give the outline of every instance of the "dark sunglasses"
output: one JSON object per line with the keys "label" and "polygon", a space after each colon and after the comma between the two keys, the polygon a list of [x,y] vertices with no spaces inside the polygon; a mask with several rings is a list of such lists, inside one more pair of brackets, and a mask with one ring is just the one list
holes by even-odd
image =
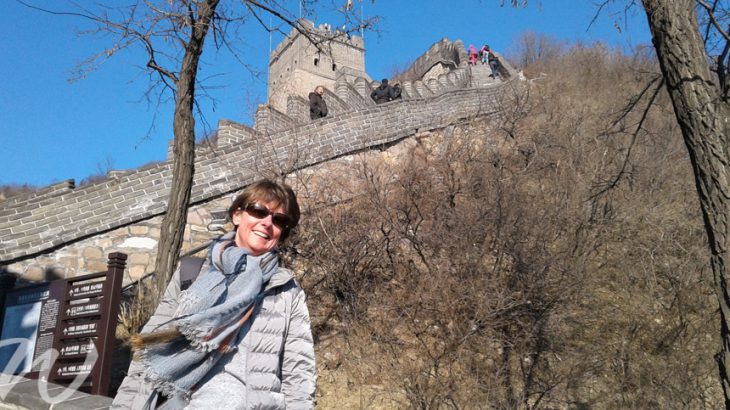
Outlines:
{"label": "dark sunglasses", "polygon": [[259,219],[263,219],[271,215],[272,217],[272,223],[280,229],[284,230],[288,229],[291,224],[291,218],[285,214],[281,213],[276,213],[272,212],[265,206],[261,204],[257,203],[246,204],[248,205],[244,207],[239,208],[246,212],[253,217]]}

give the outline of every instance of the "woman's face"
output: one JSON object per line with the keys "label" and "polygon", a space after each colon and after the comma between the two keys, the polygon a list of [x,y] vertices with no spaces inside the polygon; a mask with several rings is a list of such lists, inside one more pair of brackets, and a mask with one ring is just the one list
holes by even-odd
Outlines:
{"label": "woman's face", "polygon": [[[250,250],[252,255],[258,256],[275,249],[278,244],[282,232],[281,228],[273,224],[271,214],[261,219],[255,217],[243,210],[239,209],[234,213],[232,218],[234,225],[237,225],[235,240],[236,245]],[[285,214],[285,210],[281,206],[277,207],[270,203],[258,202],[258,204],[264,205],[272,213],[280,213]]]}

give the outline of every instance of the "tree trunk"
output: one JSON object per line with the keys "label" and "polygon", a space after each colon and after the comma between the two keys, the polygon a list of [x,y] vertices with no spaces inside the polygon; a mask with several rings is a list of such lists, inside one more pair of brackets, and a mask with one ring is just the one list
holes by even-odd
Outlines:
{"label": "tree trunk", "polygon": [[173,125],[174,138],[173,151],[174,155],[171,188],[166,213],[162,222],[155,268],[157,276],[158,299],[162,296],[176,266],[183,237],[194,172],[195,142],[195,122],[193,113],[195,94],[195,84],[199,61],[203,51],[204,42],[214,15],[218,0],[208,0],[198,6],[197,20],[194,21],[189,40],[185,47],[185,52],[178,77]]}
{"label": "tree trunk", "polygon": [[653,41],[665,81],[690,157],[711,253],[711,264],[720,308],[722,349],[717,356],[720,376],[724,392],[726,408],[730,408],[730,381],[727,376],[730,363],[730,296],[728,292],[727,250],[728,244],[728,216],[730,212],[730,157],[727,120],[730,116],[730,108],[721,99],[721,90],[711,73],[703,41],[699,31],[694,0],[642,0],[648,19]]}

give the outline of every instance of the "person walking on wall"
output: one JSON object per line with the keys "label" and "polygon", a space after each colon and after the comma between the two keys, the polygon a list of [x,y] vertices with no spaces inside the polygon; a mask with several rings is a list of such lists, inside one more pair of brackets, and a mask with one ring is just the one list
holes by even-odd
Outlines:
{"label": "person walking on wall", "polygon": [[399,83],[397,83],[393,86],[392,91],[391,100],[395,100],[402,99],[402,91],[401,87]]}
{"label": "person walking on wall", "polygon": [[294,192],[285,184],[270,180],[261,180],[247,187],[234,200],[227,213],[235,228],[213,242],[197,279],[185,290],[181,290],[181,268],[175,272],[157,309],[140,334],[131,338],[135,356],[112,404],[112,409],[214,409],[218,410],[259,408],[276,409],[313,409],[316,377],[314,349],[309,316],[304,292],[289,270],[281,265],[277,249],[299,223],[300,211]]}
{"label": "person walking on wall", "polygon": [[490,75],[491,77],[496,79],[499,75],[498,69],[500,64],[498,59],[494,52],[490,49],[488,45],[484,47],[486,47],[488,54],[488,62],[491,69],[492,74]]}
{"label": "person walking on wall", "polygon": [[489,50],[489,46],[488,45],[484,45],[480,50],[481,61],[482,65],[488,63]]}
{"label": "person walking on wall", "polygon": [[324,91],[324,87],[321,85],[317,86],[313,92],[310,92],[308,96],[310,109],[310,118],[313,120],[326,117],[328,113],[327,105],[323,97]]}
{"label": "person walking on wall", "polygon": [[392,87],[388,83],[388,79],[382,79],[381,83],[376,89],[372,91],[370,95],[373,100],[378,104],[384,103],[393,100],[393,91]]}
{"label": "person walking on wall", "polygon": [[478,56],[478,52],[474,45],[472,44],[471,43],[468,49],[468,52],[470,60],[472,66],[476,65],[477,58]]}

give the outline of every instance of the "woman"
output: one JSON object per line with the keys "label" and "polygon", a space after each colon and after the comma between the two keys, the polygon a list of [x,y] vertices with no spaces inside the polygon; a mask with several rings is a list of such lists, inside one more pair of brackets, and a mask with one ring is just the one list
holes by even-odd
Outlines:
{"label": "woman", "polygon": [[227,213],[236,228],[214,242],[199,276],[189,289],[181,292],[179,270],[175,273],[158,308],[139,336],[132,339],[137,359],[133,361],[113,403],[113,408],[152,409],[309,409],[314,407],[315,373],[314,353],[308,312],[304,293],[289,271],[279,265],[277,248],[298,224],[300,213],[295,194],[287,185],[264,179],[249,186],[234,200]]}
{"label": "woman", "polygon": [[325,101],[323,98],[324,90],[323,86],[320,85],[315,88],[314,92],[310,92],[308,96],[309,100],[310,110],[310,119],[314,120],[319,118],[323,118],[327,116],[328,112],[327,106]]}

